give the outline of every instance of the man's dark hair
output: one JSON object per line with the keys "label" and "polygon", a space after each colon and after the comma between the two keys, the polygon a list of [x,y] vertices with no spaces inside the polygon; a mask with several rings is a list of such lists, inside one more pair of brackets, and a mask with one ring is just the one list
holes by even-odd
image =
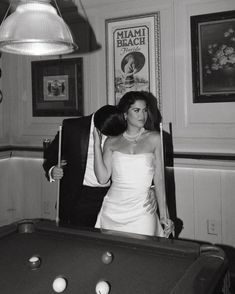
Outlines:
{"label": "man's dark hair", "polygon": [[111,105],[105,105],[95,112],[94,117],[94,124],[97,129],[103,134],[107,136],[117,136],[124,132],[126,128],[126,125],[123,113],[115,106]]}

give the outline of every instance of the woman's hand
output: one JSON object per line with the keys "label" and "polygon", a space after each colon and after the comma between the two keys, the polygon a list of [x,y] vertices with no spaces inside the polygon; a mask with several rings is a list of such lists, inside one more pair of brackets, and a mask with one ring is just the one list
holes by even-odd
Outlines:
{"label": "woman's hand", "polygon": [[100,131],[95,127],[94,126],[93,133],[94,143],[98,143],[101,144],[102,140],[102,135]]}
{"label": "woman's hand", "polygon": [[164,219],[160,219],[160,222],[163,228],[166,239],[167,238],[172,234],[174,237],[174,222],[170,220],[172,219],[166,218],[162,218]]}

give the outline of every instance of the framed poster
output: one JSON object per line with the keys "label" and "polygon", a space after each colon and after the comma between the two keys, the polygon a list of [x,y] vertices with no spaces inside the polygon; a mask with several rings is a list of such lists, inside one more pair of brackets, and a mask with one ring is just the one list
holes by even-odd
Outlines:
{"label": "framed poster", "polygon": [[107,81],[107,86],[108,104],[117,104],[122,96],[128,91],[144,91],[151,92],[157,99],[160,107],[160,12],[151,13],[152,14],[139,15],[122,18],[110,19],[106,20],[106,49]]}
{"label": "framed poster", "polygon": [[218,13],[195,16],[191,16],[191,40],[192,62],[193,99],[194,103],[224,102],[235,101],[235,11],[228,11]]}
{"label": "framed poster", "polygon": [[32,87],[33,109],[33,117],[48,116],[79,116],[83,115],[83,67],[82,58],[72,58],[70,59],[62,59],[38,61],[33,61],[31,65],[32,73]]}

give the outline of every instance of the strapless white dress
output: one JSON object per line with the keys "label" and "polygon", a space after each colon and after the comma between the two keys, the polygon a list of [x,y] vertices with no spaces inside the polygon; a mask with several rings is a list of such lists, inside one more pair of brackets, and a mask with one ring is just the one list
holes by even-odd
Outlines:
{"label": "strapless white dress", "polygon": [[154,156],[152,153],[134,154],[127,154],[116,151],[114,151],[112,157],[112,183],[110,188],[103,201],[101,209],[99,213],[95,227],[98,228],[146,235],[157,236],[164,236],[163,230],[159,221],[158,215],[147,212],[147,208],[143,206],[146,200],[152,181],[154,173],[154,167],[153,162]]}

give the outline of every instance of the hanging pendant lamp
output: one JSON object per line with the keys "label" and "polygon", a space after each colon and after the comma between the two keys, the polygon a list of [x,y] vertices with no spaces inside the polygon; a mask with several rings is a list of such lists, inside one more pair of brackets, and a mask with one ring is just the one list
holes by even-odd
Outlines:
{"label": "hanging pendant lamp", "polygon": [[15,11],[7,17],[4,18],[0,27],[0,51],[10,53],[25,55],[60,55],[70,53],[77,49],[78,47],[74,42],[72,35],[67,25],[64,21],[61,16],[58,15],[56,9],[50,4],[50,0],[28,0],[26,3],[25,0],[20,2]]}

